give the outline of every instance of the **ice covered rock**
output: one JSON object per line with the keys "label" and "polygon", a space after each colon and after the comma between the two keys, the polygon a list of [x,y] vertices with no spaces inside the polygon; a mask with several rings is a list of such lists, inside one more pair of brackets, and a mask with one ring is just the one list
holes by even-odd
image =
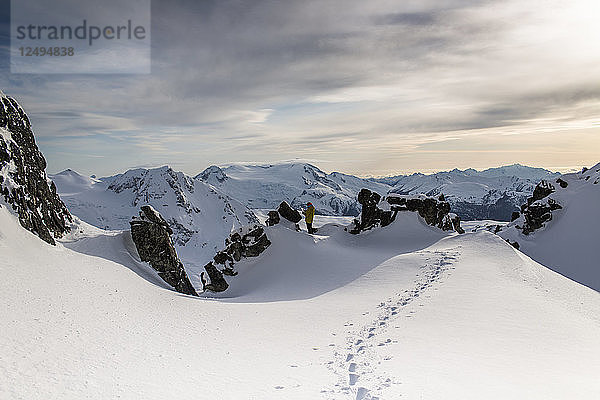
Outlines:
{"label": "ice covered rock", "polygon": [[0,95],[0,191],[3,199],[17,215],[22,226],[35,234],[48,243],[55,244],[55,238],[61,237],[70,230],[68,223],[73,221],[71,215],[66,207],[57,194],[55,185],[46,175],[46,161],[36,144],[29,120],[25,112],[13,98]]}
{"label": "ice covered rock", "polygon": [[158,273],[161,278],[170,285],[178,292],[197,296],[197,293],[190,282],[184,267],[178,256],[171,239],[172,230],[162,216],[150,206],[146,205],[142,206],[138,217],[134,217],[130,222],[132,239],[136,246],[139,255],[142,261],[148,262]]}

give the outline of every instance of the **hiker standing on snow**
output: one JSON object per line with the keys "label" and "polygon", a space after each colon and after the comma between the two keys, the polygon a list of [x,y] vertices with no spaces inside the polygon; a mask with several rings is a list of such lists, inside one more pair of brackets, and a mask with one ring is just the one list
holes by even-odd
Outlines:
{"label": "hiker standing on snow", "polygon": [[315,212],[315,208],[311,202],[308,202],[307,205],[308,208],[304,211],[306,226],[307,224],[307,229],[309,234],[313,234],[313,230],[312,225],[314,217]]}

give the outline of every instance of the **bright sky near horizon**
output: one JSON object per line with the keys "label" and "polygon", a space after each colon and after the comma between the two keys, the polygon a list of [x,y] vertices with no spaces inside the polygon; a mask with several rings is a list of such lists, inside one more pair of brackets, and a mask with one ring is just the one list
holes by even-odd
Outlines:
{"label": "bright sky near horizon", "polygon": [[[9,65],[10,11],[6,0],[0,7],[1,90],[18,100],[31,118],[38,143],[48,161],[49,173],[71,168],[85,174],[110,175],[133,167],[165,165],[194,175],[210,165],[240,162],[266,163],[297,158],[310,161],[326,171],[339,171],[362,176],[472,168],[478,169],[516,163],[566,171],[596,164],[600,159],[600,5],[597,0],[529,0],[416,0],[398,1],[314,0],[308,1],[152,0],[151,23],[152,74],[12,74]],[[86,8],[87,1],[71,2],[67,11],[64,1],[47,0],[42,13],[76,13],[73,4]]]}

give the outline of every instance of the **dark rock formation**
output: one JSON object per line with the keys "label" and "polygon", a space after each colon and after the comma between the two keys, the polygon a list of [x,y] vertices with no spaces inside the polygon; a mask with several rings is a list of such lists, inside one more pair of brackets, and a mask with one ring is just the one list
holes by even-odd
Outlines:
{"label": "dark rock formation", "polygon": [[273,210],[268,212],[268,220],[266,221],[266,225],[269,226],[273,226],[279,224],[280,220],[280,216],[278,211]]}
{"label": "dark rock formation", "polygon": [[300,212],[290,207],[290,206],[287,202],[283,201],[279,206],[278,210],[277,210],[281,216],[282,217],[291,222],[296,223],[300,222],[302,218]]}
{"label": "dark rock formation", "polygon": [[[361,220],[355,220],[354,227],[350,232],[355,234],[365,230],[370,229],[376,226],[384,226],[388,225],[395,220],[397,213],[401,211],[407,211],[418,212],[425,220],[429,225],[436,226],[444,230],[454,230],[460,233],[464,233],[464,231],[460,226],[460,217],[454,214],[450,214],[450,207],[449,203],[445,201],[443,195],[437,199],[432,197],[423,196],[419,197],[415,197],[396,195],[390,195],[383,199],[376,193],[372,192],[367,189],[362,189],[358,196],[358,200],[362,207]],[[390,210],[384,210],[378,207],[379,201],[387,203],[386,208],[390,208]]]}
{"label": "dark rock formation", "polygon": [[542,180],[535,188],[532,197],[528,198],[527,205],[531,205],[535,201],[543,199],[552,193],[556,190],[554,186],[549,182]]}
{"label": "dark rock formation", "polygon": [[376,226],[388,226],[396,216],[390,211],[384,211],[377,206],[381,199],[381,197],[378,193],[362,188],[358,195],[358,201],[362,208],[360,220],[353,231],[350,233],[358,233],[358,232],[370,229]]}
{"label": "dark rock formation", "polygon": [[[526,204],[521,207],[522,214],[524,218],[524,222],[521,228],[524,235],[527,235],[544,226],[545,223],[552,220],[552,211],[562,209],[562,206],[553,199],[548,197],[548,196],[556,191],[555,187],[547,181],[541,181],[536,187],[532,197],[528,199]],[[567,183],[558,178],[557,182],[562,188],[566,188]],[[559,181],[564,182],[564,186]]]}
{"label": "dark rock formation", "polygon": [[519,218],[520,216],[520,212],[516,211],[514,211],[511,216],[511,222],[512,222]]}
{"label": "dark rock formation", "polygon": [[170,285],[178,292],[197,296],[197,293],[190,282],[183,265],[179,259],[171,239],[172,230],[162,216],[150,206],[142,206],[139,217],[135,217],[130,221],[132,238],[136,246],[139,255],[142,261],[148,262],[158,273],[161,278]]}
{"label": "dark rock formation", "polygon": [[203,286],[203,291],[224,292],[229,286],[223,276],[223,273],[214,266],[212,262],[210,262],[204,266],[210,280],[210,283],[207,283],[203,272],[201,275],[201,279]]}
{"label": "dark rock formation", "polygon": [[[256,257],[263,253],[271,244],[264,230],[264,228],[258,225],[243,228],[238,231],[231,234],[225,241],[225,249],[217,253],[213,259],[214,263],[210,262],[204,267],[210,280],[210,284],[206,281],[203,273],[201,277],[203,284],[204,290],[209,290],[215,292],[220,292],[227,289],[228,285],[223,276],[224,275],[234,276],[238,274],[233,268],[235,263],[246,257]],[[225,266],[220,271],[214,264]]]}
{"label": "dark rock formation", "polygon": [[21,225],[50,244],[55,244],[55,238],[60,238],[70,230],[68,224],[73,218],[57,194],[55,185],[47,177],[45,172],[46,162],[35,141],[30,122],[24,111],[13,98],[3,96],[0,91],[0,192],[6,202],[18,216]]}
{"label": "dark rock formation", "polygon": [[518,242],[517,241],[511,242],[509,239],[505,239],[507,243],[514,247],[515,249],[519,250],[520,248],[520,246]]}
{"label": "dark rock formation", "polygon": [[560,185],[561,188],[566,188],[568,187],[568,183],[562,179],[560,178],[559,177],[556,181],[556,183]]}

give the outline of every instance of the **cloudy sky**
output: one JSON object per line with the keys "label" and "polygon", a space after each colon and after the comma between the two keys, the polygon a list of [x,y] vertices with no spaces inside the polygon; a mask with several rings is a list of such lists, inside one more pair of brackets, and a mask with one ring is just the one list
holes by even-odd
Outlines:
{"label": "cloudy sky", "polygon": [[[600,162],[600,3],[596,0],[494,0],[405,0],[387,1],[321,0],[287,1],[172,0],[151,2],[151,74],[13,74],[9,64],[10,11],[7,0],[2,2],[0,88],[23,104],[32,120],[38,143],[48,160],[50,173],[70,167],[84,174],[110,175],[132,167],[165,165],[193,174],[212,164],[243,162],[273,162],[292,159],[308,160],[327,171],[340,171],[364,176],[436,171],[456,168],[482,168],[518,163],[564,171]],[[47,13],[77,13],[62,1],[48,0],[43,3]]]}

